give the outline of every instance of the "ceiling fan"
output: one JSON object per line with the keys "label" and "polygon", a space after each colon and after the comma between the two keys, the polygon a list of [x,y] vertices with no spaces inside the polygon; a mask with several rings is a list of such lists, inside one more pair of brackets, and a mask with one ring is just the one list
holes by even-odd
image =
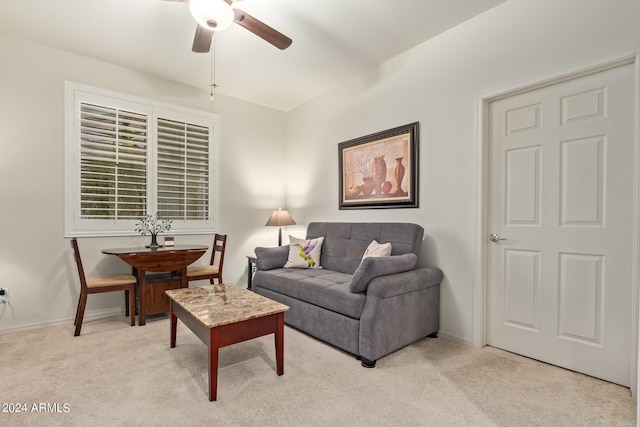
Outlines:
{"label": "ceiling fan", "polygon": [[192,51],[198,53],[205,53],[209,52],[214,31],[221,31],[229,27],[234,22],[276,47],[283,50],[291,45],[292,40],[288,37],[247,13],[232,6],[239,0],[167,0],[188,3],[192,15],[198,24],[196,30]]}

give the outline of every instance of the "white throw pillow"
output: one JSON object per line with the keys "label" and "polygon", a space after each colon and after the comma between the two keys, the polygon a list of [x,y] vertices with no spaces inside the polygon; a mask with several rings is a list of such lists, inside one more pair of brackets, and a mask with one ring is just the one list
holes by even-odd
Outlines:
{"label": "white throw pillow", "polygon": [[385,243],[383,244],[379,243],[374,239],[369,245],[365,251],[362,259],[369,257],[377,257],[390,256],[392,250],[391,243]]}
{"label": "white throw pillow", "polygon": [[283,268],[321,268],[320,263],[320,257],[322,245],[324,237],[306,240],[304,239],[300,239],[290,236],[290,243],[288,259]]}

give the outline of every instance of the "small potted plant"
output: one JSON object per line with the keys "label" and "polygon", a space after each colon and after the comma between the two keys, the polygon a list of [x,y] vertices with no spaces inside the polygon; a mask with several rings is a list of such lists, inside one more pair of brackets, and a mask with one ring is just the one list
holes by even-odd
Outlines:
{"label": "small potted plant", "polygon": [[140,233],[142,235],[151,234],[152,237],[151,244],[146,247],[153,248],[157,248],[162,246],[157,243],[157,235],[162,232],[169,231],[171,228],[172,220],[160,220],[157,218],[157,214],[153,215],[145,215],[136,225],[135,231]]}

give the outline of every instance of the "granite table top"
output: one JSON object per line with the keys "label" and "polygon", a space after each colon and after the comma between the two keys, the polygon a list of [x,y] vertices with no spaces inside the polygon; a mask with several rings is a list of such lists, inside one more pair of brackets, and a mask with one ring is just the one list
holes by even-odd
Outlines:
{"label": "granite table top", "polygon": [[212,328],[287,311],[289,307],[236,285],[228,283],[223,283],[208,286],[174,289],[165,291],[169,298],[189,312],[206,327]]}

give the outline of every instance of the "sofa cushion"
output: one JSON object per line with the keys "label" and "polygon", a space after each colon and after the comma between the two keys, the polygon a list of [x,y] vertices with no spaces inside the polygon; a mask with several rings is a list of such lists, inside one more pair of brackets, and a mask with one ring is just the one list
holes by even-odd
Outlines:
{"label": "sofa cushion", "polygon": [[419,254],[424,232],[423,228],[417,224],[407,223],[356,223],[334,222],[313,222],[308,225],[306,237],[311,238],[324,237],[321,259],[321,265],[325,269],[349,274],[353,274],[359,266],[366,248],[374,240],[381,242],[389,242],[392,246],[392,255],[401,255],[407,253]]}
{"label": "sofa cushion", "polygon": [[349,289],[349,284],[351,280],[351,275],[323,269],[286,269],[282,268],[265,271],[257,271],[253,280],[256,286],[286,295],[341,314],[359,320],[365,300],[365,293],[352,293]]}
{"label": "sofa cushion", "polygon": [[410,270],[413,268],[417,260],[416,255],[412,253],[387,257],[369,257],[362,260],[359,267],[355,272],[349,285],[350,292],[361,293],[365,291],[370,281],[374,278],[380,276],[398,273]]}
{"label": "sofa cushion", "polygon": [[301,239],[291,236],[289,238],[291,243],[289,247],[288,259],[283,268],[321,268],[320,261],[320,256],[324,237],[321,237],[313,239]]}

